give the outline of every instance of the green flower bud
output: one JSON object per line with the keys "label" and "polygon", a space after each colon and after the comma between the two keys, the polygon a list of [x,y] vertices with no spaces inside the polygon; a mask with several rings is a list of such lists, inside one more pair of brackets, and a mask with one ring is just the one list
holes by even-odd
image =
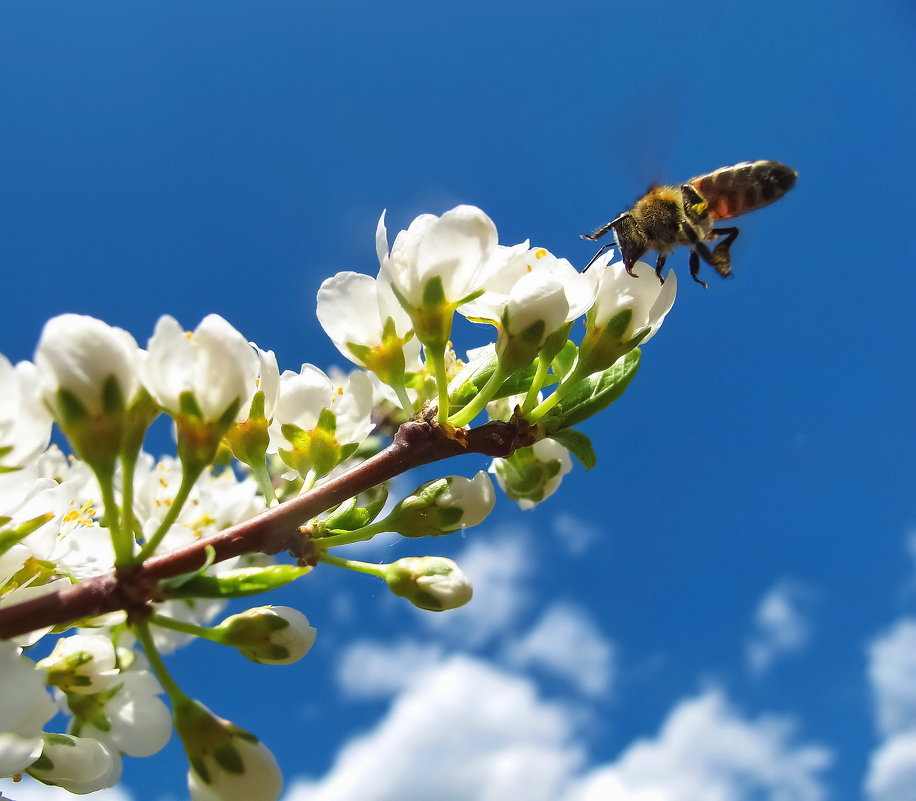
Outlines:
{"label": "green flower bud", "polygon": [[489,477],[482,470],[472,479],[454,476],[438,479],[422,485],[397,505],[385,522],[388,529],[407,537],[437,536],[479,524],[488,516],[495,504],[495,494]]}
{"label": "green flower bud", "polygon": [[431,611],[443,611],[460,607],[470,601],[474,590],[465,575],[454,561],[446,558],[430,556],[428,557],[407,557],[384,567],[384,577],[390,589],[394,594],[406,598],[417,607]]}
{"label": "green flower bud", "polygon": [[283,606],[263,606],[250,609],[240,614],[231,616],[213,629],[213,640],[235,647],[247,658],[255,662],[265,664],[290,664],[299,660],[311,649],[316,637],[316,629],[310,625],[306,616],[297,610]]}

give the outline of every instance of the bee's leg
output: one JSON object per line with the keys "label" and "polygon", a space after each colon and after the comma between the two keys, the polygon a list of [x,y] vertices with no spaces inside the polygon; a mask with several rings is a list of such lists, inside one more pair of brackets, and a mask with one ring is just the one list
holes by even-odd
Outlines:
{"label": "bee's leg", "polygon": [[590,234],[583,234],[579,236],[582,238],[594,241],[598,240],[605,235],[622,221],[626,217],[630,215],[627,211],[613,220],[602,226]]}
{"label": "bee's leg", "polygon": [[726,234],[725,238],[718,242],[713,250],[713,257],[721,262],[726,268],[725,272],[720,271],[723,275],[730,274],[730,247],[737,237],[740,230],[736,227],[728,227],[724,228],[712,229],[711,234],[718,235]]}
{"label": "bee's leg", "polygon": [[698,277],[700,266],[700,257],[696,250],[691,250],[689,264],[690,273],[693,280],[700,284],[705,288],[708,288],[708,284]]}
{"label": "bee's leg", "polygon": [[606,244],[602,246],[590,260],[586,266],[582,270],[583,273],[588,270],[591,265],[602,255],[608,250],[615,246],[616,242],[612,242]]}
{"label": "bee's leg", "polygon": [[731,269],[728,248],[721,249],[717,246],[715,252],[711,251],[703,242],[696,242],[693,246],[694,250],[723,277],[727,277],[731,275]]}
{"label": "bee's leg", "polygon": [[666,254],[659,252],[657,260],[656,265],[655,271],[660,283],[664,284],[664,279],[661,273],[666,260]]}

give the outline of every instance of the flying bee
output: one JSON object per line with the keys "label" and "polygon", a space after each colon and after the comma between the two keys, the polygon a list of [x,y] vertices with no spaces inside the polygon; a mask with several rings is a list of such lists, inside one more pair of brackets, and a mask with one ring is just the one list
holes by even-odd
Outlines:
{"label": "flying bee", "polygon": [[[667,255],[680,245],[690,247],[690,273],[694,280],[704,286],[708,285],[698,277],[701,257],[723,277],[731,276],[730,248],[740,232],[737,227],[713,228],[715,222],[732,218],[775,202],[794,186],[797,176],[794,170],[778,162],[761,160],[741,163],[698,176],[679,186],[654,186],[630,209],[590,234],[582,234],[584,239],[597,240],[613,229],[615,241],[602,246],[585,268],[615,244],[619,246],[626,271],[634,277],[633,266],[649,249],[657,251],[656,275],[663,281],[661,274]],[[704,243],[713,241],[724,236],[712,250]]]}

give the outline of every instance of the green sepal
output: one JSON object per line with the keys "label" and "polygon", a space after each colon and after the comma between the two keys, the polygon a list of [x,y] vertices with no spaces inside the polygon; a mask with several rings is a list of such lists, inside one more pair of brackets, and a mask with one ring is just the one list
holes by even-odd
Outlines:
{"label": "green sepal", "polygon": [[[39,528],[54,517],[54,513],[47,513],[35,517],[16,526],[10,529],[4,530],[0,530],[0,556],[31,533]],[[9,522],[9,517],[4,523]]]}
{"label": "green sepal", "polygon": [[222,573],[218,576],[208,575],[195,575],[178,585],[166,586],[163,581],[163,597],[168,599],[183,598],[239,598],[259,594],[283,586],[308,573],[311,568],[284,564],[257,568],[240,568]]}
{"label": "green sepal", "polygon": [[[493,351],[485,357],[476,359],[465,366],[449,384],[450,407],[461,408],[471,401],[486,384],[495,370],[498,362],[497,355]],[[524,369],[510,375],[491,399],[494,400],[526,392],[533,380],[536,369],[536,365],[530,364]]]}
{"label": "green sepal", "polygon": [[565,345],[553,359],[551,365],[553,372],[561,379],[565,377],[574,368],[578,354],[578,348],[575,343],[571,341],[567,341]]}
{"label": "green sepal", "polygon": [[571,427],[599,413],[620,397],[638,370],[641,353],[636,347],[602,372],[585,378],[562,400],[553,408],[541,422],[550,436],[562,429]]}
{"label": "green sepal", "polygon": [[310,526],[313,532],[323,531],[336,533],[347,531],[353,531],[366,526],[373,522],[382,510],[388,498],[388,488],[382,485],[369,492],[370,497],[368,503],[362,506],[358,505],[361,496],[356,496],[344,502],[326,517]]}
{"label": "green sepal", "polygon": [[186,583],[197,577],[202,576],[205,572],[215,561],[216,553],[215,548],[210,544],[205,547],[205,560],[203,564],[195,570],[169,578],[165,579],[160,582],[160,588],[166,592],[170,592],[182,586]]}
{"label": "green sepal", "polygon": [[597,458],[591,440],[585,434],[570,428],[566,428],[551,434],[550,438],[561,444],[575,456],[586,470],[590,470],[596,466]]}

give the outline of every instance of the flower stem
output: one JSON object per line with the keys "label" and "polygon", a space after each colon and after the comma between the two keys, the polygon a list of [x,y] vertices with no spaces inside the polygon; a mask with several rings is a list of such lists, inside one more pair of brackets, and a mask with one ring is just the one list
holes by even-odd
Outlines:
{"label": "flower stem", "polygon": [[133,536],[121,526],[119,516],[119,508],[115,499],[112,478],[109,474],[107,477],[96,473],[99,483],[104,508],[105,518],[112,540],[116,564],[122,565],[131,563],[133,554]]}
{"label": "flower stem", "polygon": [[132,625],[133,630],[145,653],[152,669],[174,706],[183,703],[188,703],[190,700],[172,678],[165,665],[155,644],[147,621],[139,621]]}
{"label": "flower stem", "polygon": [[219,641],[218,636],[213,633],[212,629],[195,625],[191,623],[156,614],[149,618],[149,622],[160,627],[181,633],[187,634],[213,641]]}
{"label": "flower stem", "polygon": [[270,473],[265,458],[258,464],[248,463],[252,475],[255,479],[262,494],[264,495],[268,508],[277,504],[278,502]]}
{"label": "flower stem", "polygon": [[153,554],[163,538],[177,519],[196,481],[202,473],[203,468],[186,469],[183,474],[181,483],[169,509],[156,531],[144,545],[136,558],[135,562],[142,562]]}
{"label": "flower stem", "polygon": [[533,409],[526,417],[532,421],[536,421],[540,419],[555,406],[561,400],[584,378],[588,375],[587,369],[580,363],[568,374],[553,393],[540,404]]}
{"label": "flower stem", "polygon": [[448,423],[457,427],[464,427],[473,420],[493,397],[508,377],[506,372],[498,362],[493,373],[482,389],[477,394],[464,408],[448,419]]}
{"label": "flower stem", "polygon": [[426,346],[426,353],[434,374],[436,382],[439,407],[438,411],[437,420],[440,425],[447,425],[449,406],[448,383],[445,360],[445,344],[433,346]]}
{"label": "flower stem", "polygon": [[542,357],[538,357],[537,362],[537,366],[535,375],[529,388],[522,406],[523,413],[529,413],[537,404],[538,394],[546,380],[550,365],[550,361]]}
{"label": "flower stem", "polygon": [[397,383],[389,384],[395,392],[404,413],[410,418],[415,412],[415,405],[410,399],[407,393],[406,387],[402,381]]}
{"label": "flower stem", "polygon": [[318,556],[319,561],[358,572],[383,578],[386,572],[382,566],[343,558],[334,556],[325,552],[320,552]]}
{"label": "flower stem", "polygon": [[386,524],[388,518],[360,528],[313,540],[316,545],[322,549],[339,546],[372,539],[375,535],[391,530]]}

